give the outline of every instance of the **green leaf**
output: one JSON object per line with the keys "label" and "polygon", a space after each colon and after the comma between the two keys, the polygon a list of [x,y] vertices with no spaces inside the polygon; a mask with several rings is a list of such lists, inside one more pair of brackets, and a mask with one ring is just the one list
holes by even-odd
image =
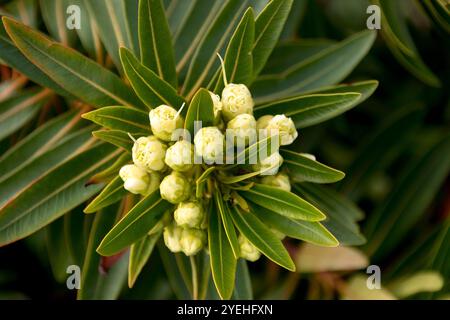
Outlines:
{"label": "green leaf", "polygon": [[27,58],[73,95],[86,102],[96,107],[101,107],[110,105],[141,106],[140,101],[119,77],[76,51],[50,40],[42,34],[16,21],[5,17],[3,19],[6,30],[17,46]]}
{"label": "green leaf", "polygon": [[222,195],[218,192],[214,193],[215,206],[216,212],[220,215],[223,226],[230,245],[235,259],[239,259],[240,255],[240,247],[234,226],[231,218],[230,209],[227,203],[223,201]]}
{"label": "green leaf", "polygon": [[[80,205],[79,207],[64,215],[64,226],[63,224],[66,244],[67,242],[68,251],[73,262],[73,264],[82,265],[83,263],[86,251],[90,227],[92,222],[90,218],[84,219],[86,217],[82,211],[82,207]],[[63,254],[67,255],[67,252]],[[67,277],[67,274],[64,276]]]}
{"label": "green leaf", "polygon": [[377,80],[368,80],[366,81],[362,81],[342,84],[335,86],[327,87],[310,93],[319,94],[337,94],[341,93],[344,94],[353,93],[357,93],[361,94],[361,98],[356,103],[360,104],[367,100],[375,91],[378,87],[379,83]]}
{"label": "green leaf", "polygon": [[271,155],[278,150],[279,145],[277,142],[278,138],[275,136],[269,136],[259,140],[259,141],[254,143],[250,145],[240,152],[235,153],[233,148],[232,157],[228,154],[230,150],[227,150],[227,156],[226,163],[231,165],[227,168],[232,168],[237,167],[238,164],[256,164],[260,159]]}
{"label": "green leaf", "polygon": [[254,205],[252,205],[253,210],[252,211],[258,218],[266,224],[291,238],[297,239],[321,246],[332,247],[338,246],[339,244],[338,240],[319,222],[313,222],[290,219],[262,207]]}
{"label": "green leaf", "polygon": [[246,199],[263,207],[276,212],[281,215],[294,219],[310,221],[320,221],[325,219],[326,217],[321,211],[298,196],[290,192],[278,188],[260,184],[256,184],[253,188],[247,191],[242,191],[240,194]]}
{"label": "green leaf", "polygon": [[141,58],[142,64],[157,74],[161,78],[168,82],[173,88],[177,88],[177,76],[175,66],[174,50],[173,49],[171,36],[163,5],[161,0],[139,0],[139,34]]}
{"label": "green leaf", "polygon": [[208,90],[202,88],[196,93],[191,102],[188,109],[186,116],[185,125],[185,129],[189,131],[194,138],[195,132],[195,127],[194,125],[195,121],[201,121],[201,127],[207,127],[212,126],[214,121],[214,107],[212,99],[210,94]]}
{"label": "green leaf", "polygon": [[414,162],[407,168],[387,200],[371,215],[367,223],[365,233],[368,239],[367,249],[374,261],[378,261],[389,254],[405,237],[414,225],[418,223],[433,199],[438,189],[448,175],[450,168],[450,135],[447,135],[437,143],[425,154]]}
{"label": "green leaf", "polygon": [[[255,24],[253,10],[252,8],[248,8],[240,22],[230,41],[226,51],[224,62],[228,83],[233,83],[249,85],[250,82],[253,78],[252,71],[253,73],[253,59],[252,52],[255,33]],[[220,77],[215,87],[214,92],[218,93],[222,91],[224,86],[223,77]]]}
{"label": "green leaf", "polygon": [[162,229],[160,231],[154,234],[148,235],[143,238],[132,245],[130,251],[129,263],[128,272],[128,284],[131,289],[133,287],[139,275],[143,269],[153,251],[155,245],[160,238],[162,234]]}
{"label": "green leaf", "polygon": [[6,3],[5,8],[7,12],[12,14],[14,17],[30,27],[37,28],[39,23],[40,22],[38,18],[39,10],[39,5],[38,1],[34,0],[14,0]]}
{"label": "green leaf", "polygon": [[208,236],[212,276],[216,287],[219,294],[222,299],[230,299],[233,292],[235,281],[236,263],[236,259],[233,254],[233,251],[221,221],[219,210],[213,210],[210,215],[209,219]]}
{"label": "green leaf", "polygon": [[295,271],[295,266],[287,251],[280,240],[256,217],[250,212],[245,212],[241,211],[236,207],[231,208],[231,215],[236,226],[243,235],[269,259],[283,267],[291,271]]}
{"label": "green leaf", "polygon": [[102,191],[84,210],[85,213],[94,213],[121,200],[125,195],[126,197],[127,191],[123,187],[123,180],[117,175]]}
{"label": "green leaf", "polygon": [[242,12],[246,8],[247,0],[242,1],[236,0],[230,0],[225,3],[213,22],[211,24],[200,44],[198,46],[194,54],[181,92],[186,96],[188,100],[192,97],[199,88],[206,86],[216,68],[212,69],[214,62],[218,63],[216,52],[220,52],[227,39],[234,29]]}
{"label": "green leaf", "polygon": [[255,33],[256,37],[253,48],[254,62],[253,71],[253,75],[257,76],[264,67],[276,44],[277,43],[286,21],[293,3],[293,0],[272,0],[257,17],[255,27]]}
{"label": "green leaf", "polygon": [[240,258],[237,262],[236,276],[235,285],[232,298],[234,300],[253,300],[253,292],[252,285],[248,268],[246,260]]}
{"label": "green leaf", "polygon": [[52,37],[59,42],[65,45],[69,46],[73,46],[77,39],[77,35],[76,30],[71,30],[67,27],[66,22],[68,16],[66,12],[68,7],[72,4],[71,0],[39,0],[41,10],[40,11],[46,27]]}
{"label": "green leaf", "polygon": [[316,54],[279,74],[261,76],[252,86],[251,90],[255,98],[255,103],[260,104],[270,102],[282,98],[317,89],[326,86],[333,85],[346,78],[367,53],[372,45],[376,37],[376,33],[371,31],[363,31],[352,36],[328,48],[321,51]]}
{"label": "green leaf", "polygon": [[120,51],[121,60],[126,74],[133,88],[139,97],[149,109],[155,108],[162,104],[166,104],[175,108],[180,108],[184,101],[177,93],[171,85],[160,78],[154,72],[142,65],[132,52],[125,48],[121,48]]}
{"label": "green leaf", "polygon": [[340,190],[344,192],[352,199],[358,199],[362,193],[366,190],[373,176],[392,162],[402,151],[410,141],[414,135],[413,134],[418,128],[424,115],[424,109],[408,106],[396,112],[395,112],[381,123],[369,136],[362,139],[365,142],[359,147],[354,159],[347,170],[347,177],[340,185]]}
{"label": "green leaf", "polygon": [[127,261],[126,256],[120,258],[116,265],[105,274],[100,270],[101,257],[95,250],[103,237],[113,225],[118,215],[118,205],[109,207],[96,214],[90,231],[87,249],[81,274],[81,287],[77,294],[77,300],[92,300],[101,299],[108,300],[117,299],[120,292],[126,279],[127,265]]}
{"label": "green leaf", "polygon": [[295,152],[283,148],[280,152],[284,160],[283,163],[288,169],[290,178],[299,182],[304,181],[316,183],[333,183],[341,180],[346,176],[343,172],[334,169]]}
{"label": "green leaf", "polygon": [[407,21],[403,13],[403,10],[400,6],[398,1],[374,0],[372,1],[381,8],[382,14],[382,24],[385,26],[381,30],[388,46],[393,54],[401,64],[415,76],[422,81],[431,86],[439,87],[442,83],[425,64],[422,60],[410,34],[408,28]]}
{"label": "green leaf", "polygon": [[85,0],[89,10],[89,14],[95,17],[96,25],[101,39],[107,51],[113,60],[116,67],[122,71],[122,67],[119,54],[119,47],[128,47],[134,54],[139,54],[139,48],[135,47],[133,39],[138,30],[131,30],[132,24],[128,21],[127,10],[129,3],[136,0],[97,0],[95,1]]}
{"label": "green leaf", "polygon": [[[117,130],[99,130],[101,131],[96,131],[92,132],[92,135],[97,138],[104,141],[119,147],[125,150],[130,153],[131,153],[132,148],[134,143],[130,136],[125,132]],[[132,135],[133,137],[133,133],[129,133]]]}
{"label": "green leaf", "polygon": [[441,27],[444,31],[450,34],[450,15],[449,11],[448,4],[446,5],[445,1],[437,0],[432,1],[418,1],[419,5],[421,5],[429,14],[435,23]]}
{"label": "green leaf", "polygon": [[97,250],[101,255],[108,256],[114,255],[143,237],[157,224],[162,217],[165,211],[171,207],[171,204],[160,198],[159,189],[151,194],[145,197],[125,215],[103,239]]}
{"label": "green leaf", "polygon": [[287,116],[292,118],[297,128],[303,128],[315,125],[333,118],[336,117],[349,110],[358,104],[361,98],[361,94],[354,92],[356,93],[330,94],[318,94],[304,95],[257,106],[254,111],[256,116],[258,117],[269,114],[276,114],[281,112]]}
{"label": "green leaf", "polygon": [[147,112],[142,111],[132,108],[117,106],[112,106],[110,107],[106,107],[83,114],[82,117],[106,128],[116,130],[127,132],[133,132],[135,133],[140,132],[144,134],[150,135],[151,133],[149,120]]}
{"label": "green leaf", "polygon": [[65,238],[64,231],[64,218],[59,218],[48,226],[45,231],[46,237],[46,244],[48,255],[49,260],[52,272],[55,279],[60,283],[66,282],[67,275],[66,271],[68,266],[72,265],[73,261],[71,260],[71,256],[67,254],[68,250],[68,246]]}
{"label": "green leaf", "polygon": [[301,185],[297,183],[294,187],[295,192],[322,210],[327,215],[327,219],[321,222],[336,238],[341,245],[360,245],[365,243],[365,239],[361,233],[357,224],[356,221],[361,220],[363,216],[363,214],[359,208],[349,200],[331,189],[321,186],[314,185],[309,183],[303,183]]}
{"label": "green leaf", "polygon": [[13,133],[19,129],[32,119],[46,102],[51,94],[50,90],[43,90],[39,92],[27,92],[11,98],[0,103],[0,140],[1,140]]}
{"label": "green leaf", "polygon": [[87,179],[98,171],[110,164],[111,159],[115,156],[110,147],[106,145],[97,145],[68,160],[43,176],[37,179],[24,190],[6,203],[0,210],[0,247],[23,238],[35,232],[85,201],[100,190],[103,185],[95,185],[85,186]]}
{"label": "green leaf", "polygon": [[61,95],[67,97],[72,97],[72,95],[64,89],[56,82],[32,63],[25,56],[15,45],[5,30],[3,22],[5,18],[2,17],[2,23],[0,23],[0,58],[11,67],[17,70],[34,82],[44,87],[49,88]]}

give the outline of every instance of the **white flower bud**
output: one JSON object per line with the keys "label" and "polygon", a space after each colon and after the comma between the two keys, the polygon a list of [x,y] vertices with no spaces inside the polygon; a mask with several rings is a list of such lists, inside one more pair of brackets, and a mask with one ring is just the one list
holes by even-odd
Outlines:
{"label": "white flower bud", "polygon": [[146,195],[148,190],[150,179],[146,171],[140,168],[135,165],[127,165],[120,168],[119,175],[124,182],[124,188],[133,194],[137,194]]}
{"label": "white flower bud", "polygon": [[215,119],[214,123],[215,125],[219,123],[221,119],[220,115],[221,115],[222,108],[223,108],[221,100],[219,95],[213,94],[215,93],[210,92],[210,95],[213,102],[214,108],[213,107],[214,113],[214,119]]}
{"label": "white flower bud", "polygon": [[194,140],[195,146],[195,151],[198,156],[202,157],[207,164],[211,164],[215,162],[219,162],[223,161],[224,147],[224,136],[218,128],[214,127],[207,127],[199,130],[195,136]]}
{"label": "white flower bud", "polygon": [[227,130],[232,130],[232,132],[236,138],[237,141],[244,141],[246,145],[251,141],[256,141],[256,122],[255,118],[251,115],[247,114],[240,114],[230,121],[229,121],[227,126]]}
{"label": "white flower bud", "polygon": [[190,196],[191,192],[191,187],[190,183],[187,178],[186,178],[180,173],[174,171],[169,175],[164,178],[160,185],[160,189],[161,197],[166,200],[173,204],[177,204],[187,200]]}
{"label": "white flower bud", "polygon": [[238,240],[239,240],[240,250],[240,255],[242,258],[247,260],[253,262],[257,261],[260,258],[261,254],[259,250],[244,236],[240,233]]}
{"label": "white flower bud", "polygon": [[291,191],[291,186],[289,178],[285,173],[279,173],[276,175],[266,176],[262,178],[261,182],[263,184],[275,187],[289,192]]}
{"label": "white flower bud", "polygon": [[181,252],[182,250],[180,241],[182,236],[183,228],[179,227],[174,224],[171,224],[164,228],[163,238],[164,236],[164,241],[166,246],[170,251],[174,253]]}
{"label": "white flower bud", "polygon": [[190,170],[193,166],[194,160],[194,146],[189,142],[184,140],[182,141],[178,141],[167,150],[165,158],[165,162],[168,166],[174,170],[181,172],[185,172]]}
{"label": "white flower bud", "polygon": [[164,160],[167,147],[162,143],[154,136],[148,137],[142,137],[137,140],[134,144],[132,151],[133,161],[135,165],[150,172],[153,171],[160,171],[164,169],[165,165]]}
{"label": "white flower bud", "polygon": [[183,229],[181,238],[180,243],[182,251],[188,256],[192,256],[197,254],[204,247],[206,243],[206,236],[205,231],[197,229]]}
{"label": "white flower bud", "polygon": [[183,119],[174,108],[166,105],[162,105],[150,111],[149,115],[151,127],[153,134],[160,139],[166,141],[171,141],[172,133],[177,129],[183,127],[184,120]]}
{"label": "white flower bud", "polygon": [[251,94],[249,90],[245,85],[241,84],[227,84],[222,93],[222,112],[225,120],[229,121],[236,117],[237,115],[242,114],[253,114],[254,101]]}
{"label": "white flower bud", "polygon": [[258,130],[261,130],[266,129],[269,123],[273,118],[273,116],[271,115],[267,115],[260,117],[257,121],[256,126]]}
{"label": "white flower bud", "polygon": [[183,227],[196,228],[200,228],[202,223],[204,219],[204,212],[201,204],[197,202],[184,202],[180,203],[174,213],[174,218],[178,226]]}
{"label": "white flower bud", "polygon": [[297,137],[298,137],[298,133],[296,129],[295,125],[292,119],[287,117],[284,115],[277,115],[271,119],[268,124],[266,128],[270,134],[272,130],[277,130],[280,138],[280,143],[282,146],[292,144]]}
{"label": "white flower bud", "polygon": [[279,168],[282,164],[283,163],[283,159],[279,152],[274,152],[274,153],[263,160],[259,161],[261,162],[252,166],[255,171],[262,171],[262,175],[274,175],[278,173]]}

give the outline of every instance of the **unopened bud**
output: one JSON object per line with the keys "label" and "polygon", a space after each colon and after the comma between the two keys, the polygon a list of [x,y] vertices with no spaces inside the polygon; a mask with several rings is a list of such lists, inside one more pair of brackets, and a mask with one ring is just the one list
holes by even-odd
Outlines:
{"label": "unopened bud", "polygon": [[151,127],[153,134],[160,139],[166,141],[171,141],[172,137],[172,133],[178,128],[182,128],[184,120],[175,109],[166,105],[162,105],[152,110],[151,110],[149,115]]}
{"label": "unopened bud", "polygon": [[279,174],[275,175],[264,176],[261,181],[262,183],[263,184],[271,186],[290,192],[291,190],[291,186],[289,178],[285,173],[277,173]]}
{"label": "unopened bud", "polygon": [[222,93],[222,112],[225,120],[229,121],[241,114],[253,114],[254,101],[251,94],[249,90],[246,85],[240,84],[227,84]]}
{"label": "unopened bud", "polygon": [[273,131],[278,132],[280,139],[280,143],[282,146],[292,144],[297,137],[298,137],[298,133],[296,129],[295,125],[292,119],[287,117],[284,115],[277,115],[271,119],[268,124],[266,128],[268,130],[269,134]]}
{"label": "unopened bud", "polygon": [[181,249],[187,256],[191,256],[195,255],[203,249],[206,243],[206,236],[205,231],[197,229],[183,229],[180,243]]}
{"label": "unopened bud", "polygon": [[259,250],[244,236],[240,233],[238,240],[239,240],[240,250],[240,255],[242,258],[247,260],[253,262],[257,261],[260,258],[261,254]]}
{"label": "unopened bud", "polygon": [[142,137],[137,140],[134,144],[132,151],[133,160],[134,164],[143,169],[150,172],[153,171],[160,171],[164,169],[165,165],[164,160],[167,147],[162,143],[154,136],[148,137]]}
{"label": "unopened bud", "polygon": [[191,187],[190,183],[187,178],[180,173],[174,171],[169,175],[164,178],[160,185],[160,189],[161,197],[169,202],[173,204],[177,204],[187,200],[190,196],[191,192]]}
{"label": "unopened bud", "polygon": [[184,140],[182,141],[178,141],[167,150],[165,158],[165,163],[171,168],[176,171],[183,172],[189,171],[193,167],[194,159],[194,146],[189,142]]}
{"label": "unopened bud", "polygon": [[202,157],[204,161],[208,164],[219,163],[223,161],[224,147],[224,136],[218,128],[214,127],[207,127],[199,130],[195,136],[194,140],[195,146],[195,151],[198,156]]}
{"label": "unopened bud", "polygon": [[180,252],[182,251],[181,244],[181,240],[183,229],[179,227],[173,223],[164,228],[164,234],[163,232],[164,241],[166,246],[171,252],[175,253]]}
{"label": "unopened bud", "polygon": [[174,218],[177,224],[182,227],[196,228],[200,228],[202,223],[204,219],[204,212],[201,204],[197,202],[184,202],[180,203],[174,213]]}

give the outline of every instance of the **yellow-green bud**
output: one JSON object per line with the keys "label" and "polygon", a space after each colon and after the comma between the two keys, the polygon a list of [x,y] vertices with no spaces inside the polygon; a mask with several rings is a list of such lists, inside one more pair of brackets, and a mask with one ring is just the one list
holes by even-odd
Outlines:
{"label": "yellow-green bud", "polygon": [[172,133],[177,129],[183,127],[184,120],[183,119],[174,108],[166,105],[162,105],[150,111],[149,115],[151,127],[153,134],[160,139],[166,141],[171,141],[172,137]]}
{"label": "yellow-green bud", "polygon": [[192,228],[200,228],[204,218],[204,212],[201,204],[197,202],[181,202],[178,206],[174,213],[174,218],[178,226]]}
{"label": "yellow-green bud", "polygon": [[181,172],[185,172],[190,170],[193,166],[194,162],[194,146],[190,142],[183,140],[184,141],[179,141],[175,143],[175,144],[168,148],[165,158],[165,162],[168,166],[174,170]]}
{"label": "yellow-green bud", "polygon": [[190,183],[187,178],[180,173],[174,171],[169,175],[164,178],[160,185],[160,189],[161,197],[169,202],[173,204],[177,204],[187,200],[190,196],[191,192],[191,187]]}
{"label": "yellow-green bud", "polygon": [[214,124],[216,124],[216,125],[220,122],[221,118],[222,104],[221,100],[219,95],[213,94],[215,93],[210,92],[211,100],[212,98],[214,109],[213,107],[214,113],[214,120],[215,118]]}
{"label": "yellow-green bud", "polygon": [[124,188],[130,192],[134,194],[138,194],[145,195],[147,194],[149,185],[150,179],[146,171],[140,168],[135,165],[127,165],[120,168],[119,175],[124,182]]}
{"label": "yellow-green bud", "polygon": [[237,115],[242,114],[253,114],[254,101],[251,94],[249,90],[245,85],[241,84],[228,84],[224,89],[222,93],[222,112],[225,120],[229,121],[236,117]]}
{"label": "yellow-green bud", "polygon": [[164,241],[166,246],[170,251],[174,253],[181,252],[182,250],[180,241],[181,241],[183,229],[179,227],[173,223],[164,228],[164,234],[163,232]]}
{"label": "yellow-green bud", "polygon": [[289,178],[286,173],[277,173],[279,174],[275,175],[264,176],[261,181],[262,183],[263,184],[279,188],[280,189],[290,192],[291,190],[291,186]]}
{"label": "yellow-green bud", "polygon": [[143,169],[150,172],[153,171],[160,171],[164,169],[165,165],[164,160],[167,147],[162,143],[154,136],[148,137],[142,137],[137,140],[134,144],[132,151],[133,160],[134,164]]}
{"label": "yellow-green bud", "polygon": [[198,156],[202,157],[207,164],[211,164],[215,162],[219,163],[223,161],[224,147],[224,136],[218,128],[214,127],[207,127],[199,130],[195,136],[194,140],[195,146],[195,151]]}
{"label": "yellow-green bud", "polygon": [[260,117],[257,121],[256,126],[258,130],[266,129],[269,123],[273,118],[273,116],[271,115],[267,115]]}
{"label": "yellow-green bud", "polygon": [[248,114],[240,114],[230,121],[228,122],[227,126],[227,130],[232,130],[233,134],[237,139],[237,141],[245,141],[245,144],[247,144],[251,141],[256,141],[257,137],[256,126],[256,120],[252,115]]}
{"label": "yellow-green bud", "polygon": [[274,175],[278,173],[279,168],[282,164],[283,163],[283,159],[279,152],[274,152],[273,154],[264,159],[260,161],[260,163],[253,165],[253,169],[256,171],[262,171],[262,175]]}
{"label": "yellow-green bud", "polygon": [[292,119],[287,117],[284,115],[275,115],[269,122],[266,128],[268,130],[268,134],[271,134],[271,130],[277,130],[280,138],[280,143],[282,146],[292,144],[297,137],[298,137],[298,133],[296,129],[295,125]]}
{"label": "yellow-green bud", "polygon": [[206,243],[206,236],[205,231],[197,229],[183,229],[181,239],[180,241],[181,249],[185,255],[190,256],[196,255],[201,249],[203,249]]}
{"label": "yellow-green bud", "polygon": [[244,236],[240,233],[238,240],[239,240],[240,250],[240,255],[242,258],[247,260],[253,262],[257,261],[260,258],[261,254],[259,250]]}

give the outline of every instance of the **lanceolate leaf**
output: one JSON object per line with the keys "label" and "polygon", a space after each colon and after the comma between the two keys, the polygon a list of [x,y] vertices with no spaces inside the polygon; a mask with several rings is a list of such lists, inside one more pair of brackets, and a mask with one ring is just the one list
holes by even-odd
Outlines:
{"label": "lanceolate leaf", "polygon": [[42,16],[46,26],[50,34],[54,39],[63,44],[68,46],[72,46],[76,40],[77,35],[75,30],[70,30],[67,26],[67,16],[68,16],[66,12],[68,8],[72,3],[70,0],[39,0]]}
{"label": "lanceolate leaf", "polygon": [[193,98],[189,106],[186,117],[185,122],[185,129],[189,131],[194,138],[195,121],[201,122],[201,127],[208,127],[213,125],[214,119],[214,107],[212,99],[210,93],[205,89],[200,89]]}
{"label": "lanceolate leaf", "polygon": [[208,238],[212,276],[218,292],[222,299],[229,299],[232,295],[235,282],[236,262],[236,258],[234,257],[232,248],[228,239],[220,217],[220,214],[217,208],[211,212],[209,217]]}
{"label": "lanceolate leaf", "polygon": [[290,178],[299,182],[304,181],[318,183],[333,183],[341,180],[346,176],[343,172],[336,170],[318,162],[308,158],[300,154],[283,148],[280,152],[284,160],[283,163],[288,169]]}
{"label": "lanceolate leaf", "polygon": [[163,80],[155,73],[140,63],[138,59],[132,54],[132,52],[125,48],[121,48],[120,53],[122,62],[126,75],[138,96],[145,104],[149,108],[155,108],[162,104],[165,104],[173,107],[177,109],[180,108],[184,101],[177,93],[176,91],[170,84]]}
{"label": "lanceolate leaf", "polygon": [[290,11],[293,1],[294,0],[272,0],[257,17],[255,27],[255,34],[256,36],[253,48],[254,62],[253,73],[256,77],[261,71],[265,65],[277,42]]}
{"label": "lanceolate leaf", "polygon": [[157,224],[162,217],[165,211],[171,207],[171,204],[160,198],[159,189],[143,199],[124,216],[105,237],[97,249],[97,252],[105,256],[109,256],[114,255],[143,237]]}
{"label": "lanceolate leaf", "polygon": [[235,288],[233,294],[232,299],[237,300],[253,300],[253,292],[252,285],[248,268],[246,260],[240,258],[237,263],[236,277],[235,284]]}
{"label": "lanceolate leaf", "polygon": [[168,82],[172,87],[177,88],[177,76],[175,66],[174,50],[173,49],[171,36],[167,20],[161,0],[139,0],[139,32],[141,59],[143,65],[155,72],[161,78]]}
{"label": "lanceolate leaf", "polygon": [[144,238],[138,241],[131,246],[130,252],[128,272],[128,284],[130,288],[133,287],[138,277],[145,265],[149,259],[157,242],[160,238],[163,230],[157,231],[157,233],[145,236]]}
{"label": "lanceolate leaf", "polygon": [[94,213],[104,208],[121,200],[128,192],[123,188],[123,180],[118,176],[111,181],[93,201],[85,208],[84,213]]}
{"label": "lanceolate leaf", "polygon": [[[253,64],[253,60],[252,51],[255,34],[254,16],[252,8],[249,8],[245,13],[231,39],[226,52],[224,63],[228,82],[233,83],[249,85],[250,81],[252,80]],[[219,93],[221,92],[224,86],[223,77],[219,77],[219,80],[215,88],[214,92]]]}
{"label": "lanceolate leaf", "polygon": [[150,127],[148,113],[137,109],[117,106],[112,106],[99,109],[82,115],[82,117],[106,128],[116,130],[120,130],[126,132],[139,132],[150,135]]}
{"label": "lanceolate leaf", "polygon": [[38,230],[56,219],[85,201],[101,189],[102,185],[96,185],[84,186],[88,178],[109,164],[115,155],[111,147],[103,144],[94,147],[78,155],[57,167],[32,183],[26,189],[3,206],[0,210],[0,247],[23,238]]}
{"label": "lanceolate leaf", "polygon": [[252,89],[257,104],[269,102],[281,98],[317,89],[326,86],[333,85],[344,79],[356,66],[367,53],[375,39],[376,33],[369,31],[365,31],[352,36],[347,39],[328,48],[323,50],[307,59],[279,74],[262,76],[253,84]]}
{"label": "lanceolate leaf", "polygon": [[38,92],[29,92],[18,95],[0,103],[0,140],[6,137],[20,128],[33,118],[43,105],[47,102],[52,91],[46,89]]}
{"label": "lanceolate leaf", "polygon": [[256,184],[253,188],[247,191],[242,191],[241,195],[252,202],[289,218],[310,221],[319,221],[323,220],[327,217],[318,209],[293,193],[270,186],[260,184]]}
{"label": "lanceolate leaf", "polygon": [[76,96],[80,99],[96,107],[101,107],[110,105],[141,106],[139,99],[135,96],[131,89],[118,77],[108,70],[77,52],[71,49],[52,41],[40,33],[31,29],[20,23],[8,18],[3,19],[7,31],[17,46],[27,57],[31,61],[72,94]]}
{"label": "lanceolate leaf", "polygon": [[231,246],[232,252],[236,260],[240,257],[240,248],[239,244],[234,225],[233,224],[230,212],[230,209],[227,203],[222,199],[222,196],[219,192],[214,193],[215,207],[216,212],[220,215],[220,218],[225,231],[226,235]]}
{"label": "lanceolate leaf", "polygon": [[233,220],[236,226],[243,235],[256,247],[271,260],[283,267],[291,271],[295,271],[295,266],[291,258],[282,243],[265,225],[265,224],[255,217],[253,213],[240,211],[237,207],[233,207],[231,210]]}
{"label": "lanceolate leaf", "polygon": [[[117,130],[99,130],[101,131],[96,131],[92,132],[92,135],[97,138],[104,141],[119,147],[131,153],[131,152],[133,145],[133,141],[130,136],[126,132]],[[133,137],[138,135],[133,135],[133,133],[130,133]]]}
{"label": "lanceolate leaf", "polygon": [[374,93],[380,83],[376,80],[368,80],[366,81],[355,82],[340,84],[341,85],[327,87],[310,93],[319,94],[340,94],[357,93],[361,94],[361,98],[357,101],[358,105],[365,101]]}
{"label": "lanceolate leaf", "polygon": [[318,124],[335,117],[347,111],[358,104],[362,94],[356,93],[344,93],[342,94],[317,94],[305,95],[258,106],[255,109],[255,114],[257,117],[268,114],[276,114],[280,112],[293,119],[297,128],[303,128]]}
{"label": "lanceolate leaf", "polygon": [[194,95],[198,88],[206,85],[210,80],[212,68],[215,61],[218,66],[218,61],[216,53],[220,51],[225,44],[227,39],[239,21],[239,18],[247,3],[247,0],[230,0],[225,3],[213,22],[202,41],[195,52],[191,62],[187,76],[182,89],[182,94],[186,96],[188,99]]}
{"label": "lanceolate leaf", "polygon": [[320,222],[313,222],[290,219],[262,207],[254,205],[252,212],[262,221],[273,228],[289,237],[322,246],[333,247],[339,245],[338,241]]}

